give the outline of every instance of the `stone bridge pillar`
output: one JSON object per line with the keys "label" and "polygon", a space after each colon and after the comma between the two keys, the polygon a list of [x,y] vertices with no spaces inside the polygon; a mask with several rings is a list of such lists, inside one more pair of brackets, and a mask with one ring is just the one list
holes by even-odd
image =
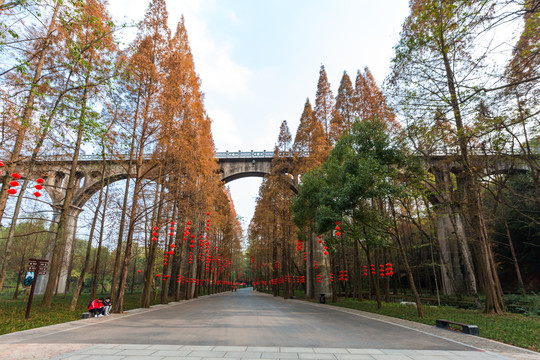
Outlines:
{"label": "stone bridge pillar", "polygon": [[83,209],[70,204],[67,216],[66,226],[65,228],[66,244],[59,274],[57,285],[57,293],[62,294],[66,292],[67,285],[71,271],[76,237],[78,218]]}

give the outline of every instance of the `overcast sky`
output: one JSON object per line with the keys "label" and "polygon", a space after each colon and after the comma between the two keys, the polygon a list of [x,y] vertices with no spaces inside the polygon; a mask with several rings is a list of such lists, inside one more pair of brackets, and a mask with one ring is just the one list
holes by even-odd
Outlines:
{"label": "overcast sky", "polygon": [[[197,71],[202,81],[206,109],[213,121],[212,130],[217,151],[272,150],[277,139],[281,122],[286,119],[294,137],[306,97],[314,101],[320,65],[324,64],[335,95],[344,70],[354,79],[357,70],[368,66],[380,85],[388,73],[390,61],[403,22],[408,13],[408,1],[400,0],[168,0],[169,27],[174,30],[180,17],[184,15]],[[248,178],[232,181],[230,186],[235,207],[247,227],[253,213],[261,178]],[[110,0],[110,12],[117,21],[138,21],[143,17],[149,2],[145,0]],[[126,32],[125,41],[130,41],[130,35]]]}

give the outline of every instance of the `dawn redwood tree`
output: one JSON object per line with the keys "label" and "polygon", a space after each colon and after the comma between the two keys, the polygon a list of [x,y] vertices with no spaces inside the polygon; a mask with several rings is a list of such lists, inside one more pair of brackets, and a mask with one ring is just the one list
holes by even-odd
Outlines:
{"label": "dawn redwood tree", "polygon": [[[21,151],[26,137],[26,133],[31,123],[31,119],[34,109],[37,91],[43,79],[42,74],[43,69],[51,44],[54,39],[54,31],[57,26],[58,17],[63,5],[61,1],[56,1],[47,26],[43,30],[43,37],[36,39],[36,46],[39,50],[38,54],[34,57],[30,68],[32,72],[32,76],[28,81],[28,85],[27,89],[28,95],[20,113],[20,125],[16,133],[16,137],[11,152],[9,161],[6,162],[5,172],[9,174],[13,173],[20,160]],[[0,190],[0,221],[2,220],[8,196],[7,189],[8,191],[10,178],[7,176],[3,176],[2,187]]]}
{"label": "dawn redwood tree", "polygon": [[468,237],[473,240],[477,250],[476,255],[486,298],[484,311],[488,313],[504,313],[504,306],[495,261],[484,215],[478,175],[471,163],[470,150],[471,131],[467,124],[467,114],[475,97],[472,89],[485,85],[473,82],[483,78],[470,75],[480,72],[483,57],[474,56],[478,49],[474,47],[476,38],[488,27],[493,11],[493,3],[487,0],[467,1],[450,1],[416,0],[411,2],[411,13],[404,23],[400,41],[396,47],[396,53],[392,61],[392,73],[389,78],[389,88],[398,107],[411,121],[441,111],[448,116],[454,127],[457,138],[458,157],[463,173],[458,183],[463,195],[463,203]]}
{"label": "dawn redwood tree", "polygon": [[322,125],[315,119],[314,114],[308,98],[306,101],[297,130],[292,148],[294,153],[294,174],[301,174],[312,168],[321,164],[325,159],[324,155],[327,143]]}
{"label": "dawn redwood tree", "polygon": [[134,184],[124,257],[119,269],[120,277],[113,312],[122,312],[124,296],[126,286],[134,234],[138,217],[138,203],[143,186],[143,155],[160,127],[158,103],[159,95],[162,89],[162,79],[163,75],[162,68],[163,55],[170,38],[170,32],[167,25],[168,16],[164,0],[152,0],[147,10],[144,19],[138,24],[138,34],[132,46],[128,67],[131,80],[131,91],[137,94],[137,102],[138,108],[134,115],[135,123],[133,137],[137,139],[135,159],[136,176]]}
{"label": "dawn redwood tree", "polygon": [[[327,142],[329,142],[330,136],[332,116],[335,104],[334,97],[331,90],[331,86],[328,80],[324,65],[321,65],[317,87],[315,100],[314,115],[315,120],[321,124],[324,132],[324,136]],[[327,143],[328,152],[330,145]]]}
{"label": "dawn redwood tree", "polygon": [[352,85],[350,78],[346,72],[344,71],[336,97],[335,108],[330,126],[330,136],[334,144],[344,133],[350,129],[355,119],[355,91]]}

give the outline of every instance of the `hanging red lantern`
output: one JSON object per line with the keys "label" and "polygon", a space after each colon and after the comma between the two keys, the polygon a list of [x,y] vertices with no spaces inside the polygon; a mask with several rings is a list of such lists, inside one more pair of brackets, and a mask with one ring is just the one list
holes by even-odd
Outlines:
{"label": "hanging red lantern", "polygon": [[165,262],[164,265],[165,267],[167,264],[167,262]]}
{"label": "hanging red lantern", "polygon": [[190,248],[192,248],[193,250],[194,246],[193,243],[192,245],[191,243]]}
{"label": "hanging red lantern", "polygon": [[0,167],[3,167],[4,165],[4,164],[1,160],[0,162]]}
{"label": "hanging red lantern", "polygon": [[190,221],[187,221],[187,225],[190,225]]}
{"label": "hanging red lantern", "polygon": [[170,255],[173,255],[174,253],[173,249],[172,251],[171,249],[169,252]]}
{"label": "hanging red lantern", "polygon": [[174,227],[171,226],[170,229],[172,232],[174,229]]}
{"label": "hanging red lantern", "polygon": [[186,241],[188,239],[185,237],[183,237],[183,241]]}
{"label": "hanging red lantern", "polygon": [[158,234],[158,233],[154,231],[152,234],[153,236],[157,236]]}
{"label": "hanging red lantern", "polygon": [[156,225],[153,229],[154,231],[158,230],[158,228]]}
{"label": "hanging red lantern", "polygon": [[8,189],[7,192],[8,194],[13,195],[17,193],[17,190],[15,189]]}
{"label": "hanging red lantern", "polygon": [[327,250],[329,248],[326,246],[324,246],[324,250]]}
{"label": "hanging red lantern", "polygon": [[336,232],[336,236],[338,236],[338,237],[342,234],[339,232],[340,231]]}
{"label": "hanging red lantern", "polygon": [[195,238],[195,235],[191,235],[191,238]]}
{"label": "hanging red lantern", "polygon": [[161,275],[160,274],[156,274],[156,277],[160,277]]}
{"label": "hanging red lantern", "polygon": [[210,214],[210,212],[207,212],[206,215],[209,216]]}
{"label": "hanging red lantern", "polygon": [[324,255],[328,255],[328,252],[326,251],[324,251]]}
{"label": "hanging red lantern", "polygon": [[41,178],[37,178],[39,179],[36,179],[36,182],[40,184],[41,184],[45,181]]}
{"label": "hanging red lantern", "polygon": [[171,248],[175,248],[175,244],[171,244],[170,246]]}
{"label": "hanging red lantern", "polygon": [[10,181],[9,184],[10,186],[15,187],[20,185],[19,182],[15,181]]}
{"label": "hanging red lantern", "polygon": [[138,273],[142,272],[140,271],[142,270],[137,270]]}
{"label": "hanging red lantern", "polygon": [[41,193],[37,191],[33,193],[34,196],[39,197],[41,196]]}
{"label": "hanging red lantern", "polygon": [[209,227],[206,227],[206,230],[209,230]]}
{"label": "hanging red lantern", "polygon": [[337,226],[338,225],[341,223],[338,221],[335,222]]}
{"label": "hanging red lantern", "polygon": [[170,224],[172,225],[175,225],[175,222],[173,221],[172,220]]}
{"label": "hanging red lantern", "polygon": [[172,232],[170,232],[169,235],[172,236],[175,234]]}
{"label": "hanging red lantern", "polygon": [[340,227],[338,226],[336,226],[335,230],[340,230]]}
{"label": "hanging red lantern", "polygon": [[34,186],[37,190],[42,190],[43,188],[43,186],[38,184]]}
{"label": "hanging red lantern", "polygon": [[22,177],[17,173],[16,172],[12,174],[12,177],[15,179],[19,179]]}
{"label": "hanging red lantern", "polygon": [[153,236],[152,241],[157,241],[157,239],[158,238],[154,237]]}

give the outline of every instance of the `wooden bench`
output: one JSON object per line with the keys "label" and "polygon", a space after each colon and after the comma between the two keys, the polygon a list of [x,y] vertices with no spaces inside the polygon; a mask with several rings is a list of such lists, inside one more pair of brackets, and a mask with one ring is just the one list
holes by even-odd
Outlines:
{"label": "wooden bench", "polygon": [[437,319],[436,322],[436,327],[441,328],[448,329],[450,324],[457,325],[462,327],[462,332],[466,334],[475,335],[479,335],[479,330],[478,326],[474,325],[465,324],[457,322],[441,319]]}

